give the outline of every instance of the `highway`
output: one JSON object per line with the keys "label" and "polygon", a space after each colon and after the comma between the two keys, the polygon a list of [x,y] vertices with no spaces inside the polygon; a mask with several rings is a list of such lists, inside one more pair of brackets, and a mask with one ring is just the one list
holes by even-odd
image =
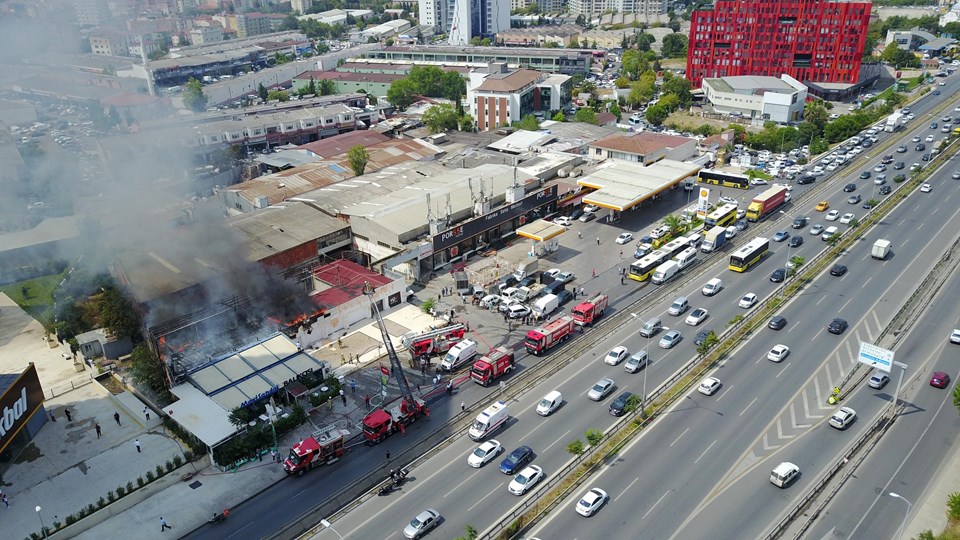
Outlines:
{"label": "highway", "polygon": [[[955,211],[937,216],[939,203],[955,196],[957,184],[946,170],[937,179],[937,196],[916,193],[884,225],[845,255],[852,272],[842,278],[821,276],[782,312],[791,323],[779,334],[769,329],[743,347],[717,371],[725,386],[712,398],[691,394],[613,464],[591,484],[607,488],[615,500],[593,520],[584,520],[565,507],[532,536],[547,538],[598,538],[594,523],[608,525],[602,533],[622,538],[624,523],[652,538],[683,537],[697,537],[696,527],[682,523],[698,506],[710,505],[720,491],[737,488],[744,473],[757,468],[761,487],[768,489],[766,464],[776,447],[753,458],[748,452],[764,445],[764,434],[783,432],[793,399],[819,404],[799,392],[815,381],[817,390],[828,392],[848,368],[858,337],[872,342],[912,289],[912,284],[934,264],[946,239],[936,231],[956,231],[959,219]],[[612,346],[623,344],[633,351],[647,346],[653,362],[646,373],[650,390],[695,354],[694,328],[664,314],[672,297],[640,318],[662,313],[666,326],[679,328],[686,338],[672,350],[662,350],[636,335],[636,324],[611,332],[609,338],[509,405],[513,419],[506,428],[494,435],[507,452],[524,443],[536,451],[535,461],[549,476],[571,458],[564,446],[588,429],[605,429],[615,421],[606,411],[612,396],[598,404],[587,400],[584,393],[601,376],[611,376],[618,384],[613,396],[624,390],[641,393],[643,376],[603,364],[602,358]],[[428,507],[437,509],[445,518],[433,535],[440,538],[460,535],[465,524],[484,530],[518,503],[505,489],[510,478],[496,470],[499,459],[478,470],[466,466],[466,457],[477,445],[464,436],[415,469],[401,494],[371,498],[335,522],[336,531],[347,538],[398,538],[401,529],[415,514]],[[771,244],[773,251],[761,264],[743,275],[728,271],[725,263],[705,264],[694,270],[702,276],[684,284],[679,293],[689,297],[694,307],[706,307],[712,314],[704,325],[718,330],[742,310],[735,305],[743,293],[772,294],[778,286],[767,279],[771,271],[788,257],[786,243]],[[847,167],[822,195],[833,207],[861,214],[864,210],[845,203],[847,195],[840,190],[846,179],[875,164],[876,157]],[[762,231],[769,236],[775,228],[788,228],[794,214],[807,213],[813,223],[827,224],[812,208],[816,201],[811,200],[787,208],[788,215],[773,225],[761,222],[741,234],[740,244]],[[566,404],[550,418],[540,418],[532,410],[542,395],[555,388],[563,392]],[[886,262],[869,261],[869,244],[881,235],[894,241],[894,255]],[[771,505],[759,505],[764,512],[740,512],[759,533],[776,515]],[[767,350],[777,342],[786,342],[795,352],[781,365],[764,360]],[[926,135],[928,122],[919,104],[910,130],[894,135],[908,143],[914,131]],[[789,253],[812,258],[825,244],[804,230],[805,244]],[[847,317],[852,327],[842,336],[828,335],[822,327],[835,315]],[[727,287],[715,297],[707,298],[698,293],[705,280],[721,276]],[[803,461],[805,473],[798,485],[815,476],[814,461]],[[908,163],[920,160],[913,150],[897,156]],[[858,284],[872,294],[851,294],[850,289]],[[822,182],[793,190],[795,199],[803,189],[818,189]],[[334,538],[333,531],[323,531],[318,538]],[[737,364],[749,362],[748,369],[737,369]],[[766,446],[779,443],[767,437]]]}

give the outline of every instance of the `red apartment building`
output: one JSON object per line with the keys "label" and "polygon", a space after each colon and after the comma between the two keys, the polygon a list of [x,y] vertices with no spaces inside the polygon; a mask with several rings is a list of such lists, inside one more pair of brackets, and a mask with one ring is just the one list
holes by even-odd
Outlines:
{"label": "red apartment building", "polygon": [[755,75],[778,77],[785,73],[804,83],[809,82],[854,84],[858,81],[872,3],[857,1],[790,0],[721,0],[692,13],[686,75],[695,87],[700,87],[704,77]]}

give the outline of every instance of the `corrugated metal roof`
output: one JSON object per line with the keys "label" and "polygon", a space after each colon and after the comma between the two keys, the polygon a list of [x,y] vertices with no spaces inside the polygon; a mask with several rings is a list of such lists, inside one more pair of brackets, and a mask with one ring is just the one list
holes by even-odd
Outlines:
{"label": "corrugated metal roof", "polygon": [[171,392],[180,399],[164,408],[172,419],[198,438],[208,446],[213,447],[231,436],[236,432],[236,428],[229,420],[229,412],[215,401],[190,384],[181,384],[172,388]]}

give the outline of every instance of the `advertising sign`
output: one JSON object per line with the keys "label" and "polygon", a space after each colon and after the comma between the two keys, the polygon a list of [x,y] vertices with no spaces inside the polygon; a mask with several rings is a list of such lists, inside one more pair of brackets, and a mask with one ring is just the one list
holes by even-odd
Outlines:
{"label": "advertising sign", "polygon": [[894,359],[894,352],[877,346],[872,344],[861,342],[857,360],[862,363],[866,364],[871,367],[881,370],[887,373],[891,371]]}
{"label": "advertising sign", "polygon": [[6,448],[31,417],[36,410],[41,407],[45,398],[35,367],[32,363],[6,391],[0,398],[0,453]]}
{"label": "advertising sign", "polygon": [[699,190],[699,196],[697,204],[697,215],[701,220],[707,216],[709,205],[709,199],[710,189],[701,187]]}
{"label": "advertising sign", "polygon": [[467,221],[460,225],[439,233],[433,237],[433,250],[437,252],[454,245],[461,241],[475,236],[483,232],[503,224],[536,208],[557,200],[557,186],[553,185],[545,189],[530,195],[513,204],[503,206],[484,215]]}

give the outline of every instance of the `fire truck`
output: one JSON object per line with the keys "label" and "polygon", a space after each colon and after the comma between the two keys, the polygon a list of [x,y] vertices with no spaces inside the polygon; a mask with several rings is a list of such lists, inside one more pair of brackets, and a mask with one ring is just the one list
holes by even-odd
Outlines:
{"label": "fire truck", "polygon": [[531,330],[527,334],[524,344],[528,352],[535,355],[540,355],[570,337],[574,331],[575,327],[575,318],[568,315],[564,315],[555,319],[544,326]]}
{"label": "fire truck", "polygon": [[[405,426],[415,421],[421,415],[429,416],[429,411],[424,401],[413,396],[408,382],[405,377],[400,360],[393,346],[378,307],[373,298],[374,289],[368,283],[364,283],[363,293],[367,295],[384,343],[392,372],[400,390],[400,398],[399,403],[388,409],[378,408],[366,415],[362,421],[364,437],[368,444],[377,444],[392,434],[403,430]],[[384,374],[390,373],[384,369]]]}
{"label": "fire truck", "polygon": [[577,325],[591,325],[602,316],[608,305],[608,296],[604,294],[599,294],[592,299],[578,304],[572,311],[573,317]]}
{"label": "fire truck", "polygon": [[474,363],[471,372],[471,377],[473,381],[483,386],[487,386],[493,381],[508,373],[515,367],[515,363],[514,354],[503,347],[494,348],[488,355],[482,357]]}
{"label": "fire truck", "polygon": [[[464,339],[467,327],[463,324],[455,324],[435,329],[411,336],[404,336],[401,340],[401,344],[407,347],[414,360],[433,355],[443,355],[456,344]],[[412,368],[416,366],[411,364]]]}
{"label": "fire truck", "polygon": [[328,426],[315,432],[310,436],[294,445],[287,458],[283,463],[283,467],[287,474],[294,474],[301,476],[308,470],[322,465],[331,464],[339,460],[344,452],[344,432],[335,426]]}

